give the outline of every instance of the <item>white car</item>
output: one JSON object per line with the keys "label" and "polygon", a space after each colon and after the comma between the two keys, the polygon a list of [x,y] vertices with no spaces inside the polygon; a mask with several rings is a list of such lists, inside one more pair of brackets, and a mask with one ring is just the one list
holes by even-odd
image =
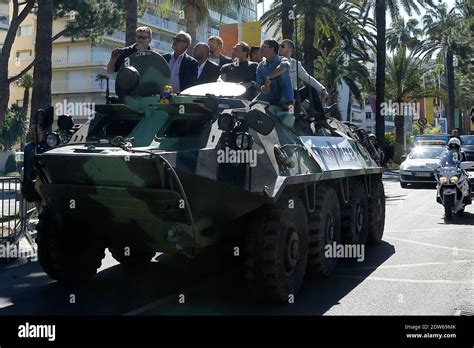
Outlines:
{"label": "white car", "polygon": [[434,170],[437,168],[440,158],[448,151],[446,147],[436,146],[418,146],[412,149],[412,150],[404,161],[400,166],[400,184],[402,188],[406,188],[408,184],[423,183],[436,183],[436,180],[434,176]]}

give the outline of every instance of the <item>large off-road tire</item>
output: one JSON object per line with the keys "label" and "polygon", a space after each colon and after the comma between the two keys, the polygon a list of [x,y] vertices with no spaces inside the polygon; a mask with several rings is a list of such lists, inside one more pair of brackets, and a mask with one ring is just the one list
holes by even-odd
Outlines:
{"label": "large off-road tire", "polygon": [[372,181],[372,193],[371,197],[368,201],[368,238],[367,240],[368,244],[375,244],[379,243],[382,239],[384,230],[385,220],[385,198],[384,187],[381,179],[377,179]]}
{"label": "large off-road tire", "polygon": [[444,211],[445,213],[444,218],[447,222],[448,221],[452,220],[453,216],[452,209],[454,201],[454,195],[448,195],[443,201]]}
{"label": "large off-road tire", "polygon": [[349,192],[349,202],[342,210],[342,241],[346,244],[364,244],[367,242],[368,234],[368,205],[367,194],[364,188],[363,182],[352,182]]}
{"label": "large off-road tire", "polygon": [[156,253],[156,252],[149,249],[143,248],[139,249],[134,247],[109,247],[109,251],[110,251],[113,258],[125,266],[130,266],[132,267],[144,265],[150,262]]}
{"label": "large off-road tire", "polygon": [[312,277],[328,277],[336,267],[337,263],[337,259],[334,254],[330,257],[326,255],[326,246],[336,251],[337,246],[341,241],[341,220],[339,200],[334,189],[330,187],[322,186],[317,187],[314,212],[310,213],[309,218],[309,248],[307,274]]}
{"label": "large off-road tire", "polygon": [[296,296],[303,282],[307,263],[308,245],[308,230],[306,209],[298,197],[283,196],[276,205],[266,206],[254,212],[250,218],[245,244],[244,272],[246,280],[253,296],[260,300],[287,304],[292,295]]}
{"label": "large off-road tire", "polygon": [[100,240],[94,240],[94,236],[89,234],[85,229],[74,231],[69,228],[65,228],[61,227],[55,214],[50,208],[45,207],[39,216],[36,241],[38,248],[38,259],[45,272],[52,278],[61,282],[74,284],[88,281],[96,274],[97,270],[101,265],[101,261],[105,256],[105,243]]}

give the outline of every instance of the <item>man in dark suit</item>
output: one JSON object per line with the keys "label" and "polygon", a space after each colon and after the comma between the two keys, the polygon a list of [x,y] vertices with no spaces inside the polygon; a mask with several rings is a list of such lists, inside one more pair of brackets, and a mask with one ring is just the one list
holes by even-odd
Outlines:
{"label": "man in dark suit", "polygon": [[224,42],[222,38],[218,36],[210,36],[208,40],[208,44],[210,48],[210,53],[209,60],[217,64],[221,67],[224,65],[232,62],[232,59],[230,57],[226,56],[221,53],[223,48]]}
{"label": "man in dark suit", "polygon": [[172,48],[174,52],[163,55],[163,56],[168,63],[170,69],[172,85],[174,93],[179,93],[184,90],[195,85],[197,80],[198,64],[197,60],[185,53],[191,42],[191,36],[187,33],[180,31],[173,39]]}
{"label": "man in dark suit", "polygon": [[199,66],[198,67],[197,84],[203,84],[207,83],[216,82],[220,74],[220,69],[219,65],[213,62],[209,61],[209,47],[206,43],[200,42],[193,47],[193,54],[194,58],[198,61]]}

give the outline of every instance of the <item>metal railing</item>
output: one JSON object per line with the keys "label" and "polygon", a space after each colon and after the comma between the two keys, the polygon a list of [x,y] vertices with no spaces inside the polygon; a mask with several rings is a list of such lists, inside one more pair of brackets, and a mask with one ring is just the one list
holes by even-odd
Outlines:
{"label": "metal railing", "polygon": [[[66,80],[52,81],[51,86],[52,93],[60,93],[81,92],[104,91],[106,90],[106,81],[97,81],[94,79],[75,79],[73,80]],[[111,92],[115,90],[115,80],[109,80],[109,87]]]}
{"label": "metal railing", "polygon": [[25,253],[33,257],[36,253],[36,247],[32,235],[36,227],[37,219],[37,212],[35,204],[27,202],[21,194],[21,182],[20,178],[0,178],[0,196],[1,200],[0,215],[0,258],[6,259],[19,258],[22,253],[20,245],[20,241],[24,237],[30,246],[32,250]]}

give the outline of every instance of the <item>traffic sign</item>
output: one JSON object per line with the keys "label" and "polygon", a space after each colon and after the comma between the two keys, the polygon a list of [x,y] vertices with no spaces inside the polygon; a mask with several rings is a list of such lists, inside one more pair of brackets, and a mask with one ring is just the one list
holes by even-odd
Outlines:
{"label": "traffic sign", "polygon": [[426,125],[428,122],[427,118],[423,117],[420,117],[418,120],[418,122],[419,126],[423,127],[426,126]]}

